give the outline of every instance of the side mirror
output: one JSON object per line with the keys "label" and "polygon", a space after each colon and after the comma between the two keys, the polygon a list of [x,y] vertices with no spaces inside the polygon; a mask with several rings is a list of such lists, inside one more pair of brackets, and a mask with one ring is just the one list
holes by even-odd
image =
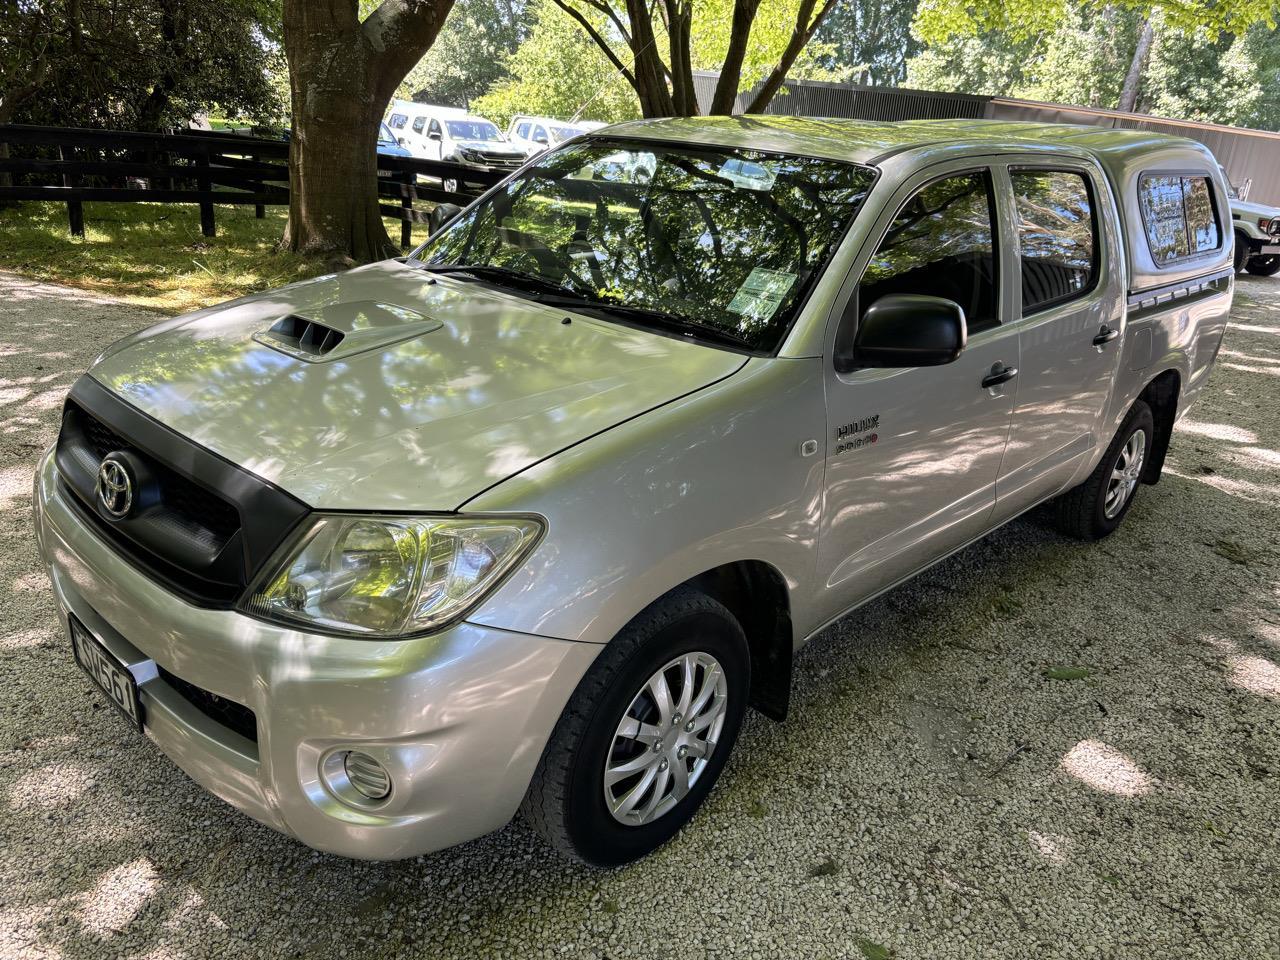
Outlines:
{"label": "side mirror", "polygon": [[963,308],[953,301],[937,297],[909,294],[889,294],[875,301],[862,315],[851,351],[847,351],[840,368],[843,373],[856,367],[898,368],[943,365],[957,360],[967,342],[967,327]]}
{"label": "side mirror", "polygon": [[548,140],[547,136],[543,135],[538,135],[533,138],[533,142],[540,145],[548,145]]}
{"label": "side mirror", "polygon": [[405,146],[405,137],[397,137],[396,140],[397,145],[401,147]]}
{"label": "side mirror", "polygon": [[429,232],[433,235],[439,231],[461,213],[462,209],[459,205],[445,202],[437,204],[428,215]]}
{"label": "side mirror", "polygon": [[432,131],[427,134],[428,139],[436,141],[442,141],[442,132],[438,131]]}

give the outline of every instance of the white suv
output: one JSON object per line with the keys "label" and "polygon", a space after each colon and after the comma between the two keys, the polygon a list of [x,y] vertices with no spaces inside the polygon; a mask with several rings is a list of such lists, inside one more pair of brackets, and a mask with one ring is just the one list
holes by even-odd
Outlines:
{"label": "white suv", "polygon": [[517,115],[511,120],[506,135],[512,145],[523,150],[526,156],[531,157],[572,138],[599,128],[604,125],[596,122],[566,122],[543,116],[531,116]]}
{"label": "white suv", "polygon": [[395,134],[400,145],[409,150],[413,156],[423,159],[449,161],[467,164],[513,168],[520,166],[526,158],[524,150],[510,144],[492,121],[457,108],[445,107],[393,99],[385,121]]}

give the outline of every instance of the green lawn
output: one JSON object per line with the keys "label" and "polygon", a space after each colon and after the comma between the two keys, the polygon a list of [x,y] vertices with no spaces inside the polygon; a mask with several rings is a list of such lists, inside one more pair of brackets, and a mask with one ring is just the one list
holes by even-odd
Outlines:
{"label": "green lawn", "polygon": [[[268,207],[264,220],[256,220],[251,207],[216,206],[217,237],[207,238],[200,234],[198,207],[189,204],[115,203],[85,203],[85,238],[75,238],[69,232],[65,204],[28,201],[0,212],[0,268],[31,278],[83,288],[170,313],[179,313],[325,272],[327,263],[277,250],[287,217],[285,207]],[[425,238],[425,225],[416,225],[415,242]],[[389,230],[398,235],[398,225],[388,220]]]}

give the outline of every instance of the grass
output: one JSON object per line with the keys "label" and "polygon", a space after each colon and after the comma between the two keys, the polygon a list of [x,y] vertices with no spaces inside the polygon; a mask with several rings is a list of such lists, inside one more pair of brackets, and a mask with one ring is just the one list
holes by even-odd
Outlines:
{"label": "grass", "polygon": [[[69,233],[65,204],[49,202],[28,202],[0,211],[0,268],[37,280],[81,288],[174,315],[326,272],[326,262],[278,250],[286,219],[285,207],[268,207],[264,220],[256,220],[251,207],[216,206],[217,237],[207,238],[200,234],[198,207],[189,204],[115,203],[85,203],[85,236],[79,239]],[[415,242],[425,237],[425,225],[416,225]],[[389,222],[389,229],[399,231],[396,224]]]}

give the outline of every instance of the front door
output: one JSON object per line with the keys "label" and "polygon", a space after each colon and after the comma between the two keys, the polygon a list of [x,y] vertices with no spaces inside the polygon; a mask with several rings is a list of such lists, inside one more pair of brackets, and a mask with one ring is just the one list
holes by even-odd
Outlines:
{"label": "front door", "polygon": [[1048,166],[1041,161],[1023,166],[1013,162],[997,173],[997,185],[1010,198],[1019,277],[1015,282],[1016,322],[1021,344],[1021,373],[1008,450],[998,483],[996,520],[1005,520],[1082,479],[1112,438],[1104,420],[1119,359],[1124,320],[1124,289],[1121,245],[1113,230],[1117,220],[1102,172],[1084,162],[1061,161]]}
{"label": "front door", "polygon": [[1003,301],[996,197],[989,167],[967,167],[908,180],[889,206],[878,247],[863,273],[844,322],[853,323],[878,298],[893,293],[925,294],[955,301],[965,310],[969,341],[958,359],[946,365],[914,368],[829,370],[827,392],[828,422],[826,488],[819,564],[826,581],[825,614],[830,618],[986,531],[994,506],[996,481],[1009,432],[1010,416],[1018,386],[1019,347],[1017,330],[1001,322],[1009,307]]}

